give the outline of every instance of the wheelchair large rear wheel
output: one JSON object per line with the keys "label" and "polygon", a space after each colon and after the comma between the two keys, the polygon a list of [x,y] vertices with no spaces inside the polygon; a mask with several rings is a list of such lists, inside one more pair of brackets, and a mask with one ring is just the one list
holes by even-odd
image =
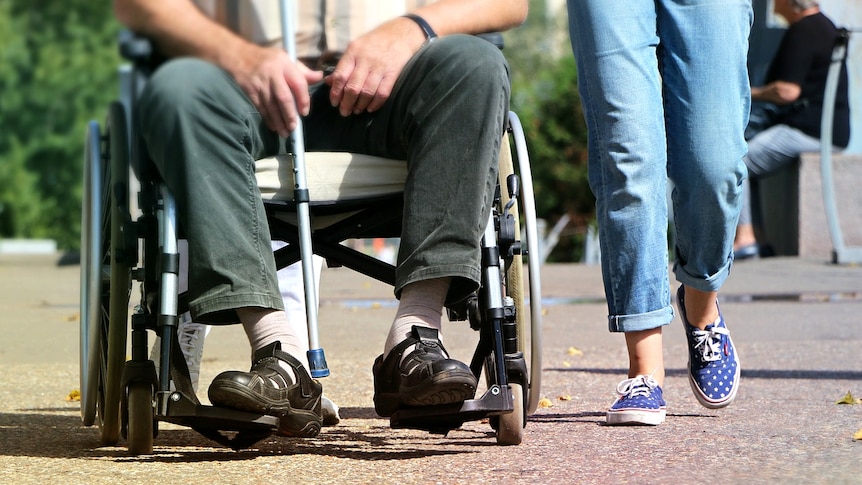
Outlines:
{"label": "wheelchair large rear wheel", "polygon": [[85,143],[85,152],[83,182],[81,236],[80,327],[80,384],[82,421],[85,426],[92,426],[96,421],[100,368],[101,363],[100,320],[102,270],[101,259],[102,237],[101,238],[103,201],[105,196],[103,192],[104,179],[107,175],[107,166],[102,157],[102,141],[99,122],[91,121],[88,125]]}
{"label": "wheelchair large rear wheel", "polygon": [[86,146],[83,218],[82,224],[81,370],[82,417],[85,425],[92,425],[98,417],[102,445],[115,445],[120,437],[120,405],[122,398],[121,380],[126,353],[127,320],[131,277],[128,259],[132,248],[128,248],[124,231],[128,217],[129,146],[125,111],[121,103],[115,102],[109,106],[105,135],[100,137],[98,123],[90,122]]}
{"label": "wheelchair large rear wheel", "polygon": [[518,174],[521,182],[518,208],[516,230],[516,235],[522,242],[522,251],[527,260],[527,277],[523,273],[523,256],[516,256],[522,260],[509,268],[506,279],[507,293],[515,299],[519,349],[529,355],[529,385],[525,393],[526,415],[532,415],[537,408],[540,399],[542,364],[542,316],[541,268],[542,262],[531,170],[524,134],[520,121],[515,113],[509,112],[509,128],[515,156],[512,171]]}

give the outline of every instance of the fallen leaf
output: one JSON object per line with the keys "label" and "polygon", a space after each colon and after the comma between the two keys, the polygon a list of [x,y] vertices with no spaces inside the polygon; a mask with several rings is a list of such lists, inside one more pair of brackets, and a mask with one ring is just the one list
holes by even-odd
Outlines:
{"label": "fallen leaf", "polygon": [[562,364],[562,366],[567,368],[571,367],[571,363],[567,361],[563,361]]}
{"label": "fallen leaf", "polygon": [[553,407],[553,404],[550,399],[546,398],[541,398],[538,403],[538,407],[543,408],[548,408]]}
{"label": "fallen leaf", "polygon": [[68,402],[76,402],[80,401],[81,397],[80,392],[79,390],[72,390],[67,396],[65,400]]}
{"label": "fallen leaf", "polygon": [[572,398],[572,396],[570,395],[562,395],[557,398],[561,401],[570,401]]}
{"label": "fallen leaf", "polygon": [[853,439],[858,441],[862,441],[862,429],[860,429],[853,435]]}
{"label": "fallen leaf", "polygon": [[862,399],[858,399],[854,397],[850,391],[848,391],[848,393],[841,399],[836,402],[836,404],[862,404]]}
{"label": "fallen leaf", "polygon": [[570,356],[579,356],[583,355],[583,352],[575,347],[569,347],[566,353]]}

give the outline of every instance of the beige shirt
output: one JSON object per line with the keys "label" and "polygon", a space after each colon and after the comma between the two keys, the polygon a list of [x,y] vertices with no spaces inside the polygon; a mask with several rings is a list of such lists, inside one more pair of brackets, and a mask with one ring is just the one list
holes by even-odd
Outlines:
{"label": "beige shirt", "polygon": [[[371,30],[383,22],[429,2],[425,0],[296,0],[298,19],[296,27],[297,58],[308,59],[325,58],[344,51],[351,39]],[[281,25],[280,0],[194,0],[199,8],[206,14],[245,38],[261,45],[281,45]]]}

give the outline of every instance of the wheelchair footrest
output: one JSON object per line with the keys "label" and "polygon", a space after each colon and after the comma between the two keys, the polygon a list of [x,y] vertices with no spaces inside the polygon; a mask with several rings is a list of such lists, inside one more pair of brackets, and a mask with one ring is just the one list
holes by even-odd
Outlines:
{"label": "wheelchair footrest", "polygon": [[[237,450],[249,447],[275,433],[279,425],[279,421],[277,417],[218,407],[203,405],[181,392],[159,392],[156,397],[158,405],[156,419],[191,428],[208,438],[230,448]],[[225,431],[234,435],[226,435]]]}
{"label": "wheelchair footrest", "polygon": [[390,426],[394,429],[417,429],[444,435],[450,431],[458,428],[466,422],[480,420],[489,416],[503,414],[513,411],[514,405],[510,388],[506,386],[494,385],[485,392],[481,398],[477,399],[467,400],[462,403],[436,406],[401,408],[390,417]]}

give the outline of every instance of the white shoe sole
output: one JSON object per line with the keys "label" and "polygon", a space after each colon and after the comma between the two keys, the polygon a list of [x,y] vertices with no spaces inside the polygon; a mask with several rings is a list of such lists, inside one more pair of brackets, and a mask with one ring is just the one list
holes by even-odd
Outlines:
{"label": "white shoe sole", "polygon": [[659,425],[665,421],[666,413],[665,409],[655,410],[657,411],[627,409],[625,410],[607,411],[606,425]]}

